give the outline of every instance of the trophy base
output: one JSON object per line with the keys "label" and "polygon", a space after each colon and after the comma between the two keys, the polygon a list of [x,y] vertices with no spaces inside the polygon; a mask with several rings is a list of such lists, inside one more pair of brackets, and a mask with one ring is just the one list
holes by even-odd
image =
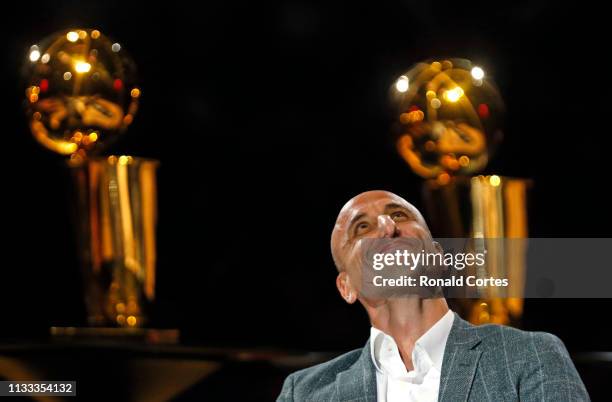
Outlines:
{"label": "trophy base", "polygon": [[179,344],[179,329],[128,328],[102,327],[51,327],[50,332],[53,341],[84,342],[113,342],[147,344]]}

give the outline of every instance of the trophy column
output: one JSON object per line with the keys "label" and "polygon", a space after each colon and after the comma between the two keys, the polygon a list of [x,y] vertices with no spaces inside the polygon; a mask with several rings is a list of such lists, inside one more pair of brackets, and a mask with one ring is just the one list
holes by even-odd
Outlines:
{"label": "trophy column", "polygon": [[146,324],[148,310],[155,297],[155,279],[156,249],[155,231],[157,210],[156,201],[156,177],[157,161],[127,156],[110,156],[106,158],[93,158],[79,166],[71,166],[77,197],[78,233],[81,255],[88,322],[91,326],[117,327],[140,327]]}
{"label": "trophy column", "polygon": [[[496,175],[484,176],[460,177],[447,184],[440,184],[435,180],[426,180],[423,185],[423,195],[430,228],[438,237],[459,238],[469,238],[488,251],[486,269],[487,273],[495,277],[506,277],[512,285],[514,296],[524,288],[526,271],[526,241],[520,240],[528,238],[528,221],[527,208],[531,181],[523,179],[501,177]],[[523,309],[523,301],[522,297],[505,297],[496,293],[495,288],[479,289],[481,299],[462,299],[452,300],[453,308],[473,323],[486,323],[515,324],[519,323]]]}

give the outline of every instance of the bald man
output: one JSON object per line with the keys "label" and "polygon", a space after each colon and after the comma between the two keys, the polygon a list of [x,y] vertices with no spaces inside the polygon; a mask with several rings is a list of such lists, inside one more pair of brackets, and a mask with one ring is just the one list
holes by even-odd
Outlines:
{"label": "bald man", "polygon": [[376,401],[380,402],[417,401],[589,401],[589,396],[561,340],[553,335],[541,332],[527,332],[500,325],[474,326],[453,313],[442,296],[422,298],[417,296],[395,297],[386,299],[367,297],[360,291],[363,252],[360,248],[364,239],[387,239],[406,238],[417,239],[425,248],[436,250],[440,247],[433,239],[420,212],[403,198],[387,191],[370,191],[358,195],[345,204],[338,216],[331,237],[332,256],[338,271],[336,287],[347,304],[360,303],[368,314],[371,324],[370,337],[365,347],[344,354],[328,362],[293,373],[285,381],[278,401]]}

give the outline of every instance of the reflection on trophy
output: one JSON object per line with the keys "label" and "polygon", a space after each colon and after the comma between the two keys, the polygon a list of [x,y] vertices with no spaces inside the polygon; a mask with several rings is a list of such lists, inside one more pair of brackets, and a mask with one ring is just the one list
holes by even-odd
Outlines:
{"label": "reflection on trophy", "polygon": [[127,156],[101,156],[101,152],[111,143],[119,137],[132,122],[137,109],[141,92],[135,83],[135,64],[119,43],[114,42],[96,29],[74,29],[52,35],[30,48],[25,68],[28,81],[26,91],[27,115],[34,138],[45,147],[67,157],[76,188],[78,224],[77,231],[83,267],[85,298],[89,325],[99,327],[142,327],[147,321],[147,310],[155,295],[156,242],[155,237],[156,211],[156,173],[157,161]]}
{"label": "reflection on trophy", "polygon": [[[494,84],[486,75],[482,68],[465,59],[450,60],[421,62],[399,77],[392,88],[392,100],[397,119],[393,127],[398,135],[397,144],[398,151],[414,172],[426,179],[423,186],[426,209],[433,234],[438,237],[464,237],[473,239],[473,247],[485,247],[488,252],[486,271],[507,278],[516,286],[524,283],[526,250],[523,242],[495,242],[491,239],[519,239],[528,237],[526,208],[529,181],[495,175],[483,176],[471,176],[483,169],[503,136],[499,126],[505,107]],[[453,307],[474,323],[516,323],[522,317],[522,298],[502,298],[484,289],[480,300],[457,300]]]}

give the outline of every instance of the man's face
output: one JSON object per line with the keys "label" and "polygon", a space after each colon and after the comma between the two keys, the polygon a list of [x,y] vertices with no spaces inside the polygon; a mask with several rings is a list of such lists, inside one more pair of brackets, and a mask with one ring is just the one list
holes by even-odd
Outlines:
{"label": "man's face", "polygon": [[331,245],[334,258],[341,271],[345,271],[354,278],[354,282],[359,281],[363,252],[361,246],[362,240],[372,238],[391,238],[402,237],[418,239],[424,249],[430,249],[433,245],[433,241],[423,218],[417,209],[399,196],[385,191],[369,191],[355,197],[344,206],[339,215],[333,231]]}

